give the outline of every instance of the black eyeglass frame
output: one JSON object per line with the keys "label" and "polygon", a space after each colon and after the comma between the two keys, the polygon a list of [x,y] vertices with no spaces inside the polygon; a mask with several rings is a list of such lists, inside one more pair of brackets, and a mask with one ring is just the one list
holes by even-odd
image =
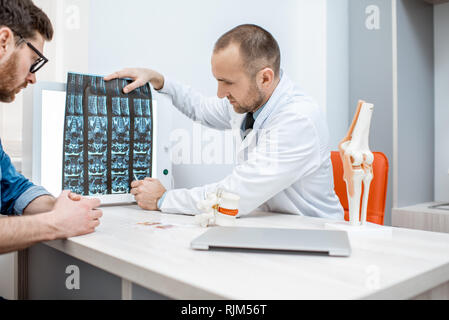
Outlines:
{"label": "black eyeglass frame", "polygon": [[35,52],[39,57],[39,59],[31,65],[30,69],[30,73],[34,73],[33,74],[40,70],[49,60],[36,48],[28,41],[19,34],[17,34],[20,38],[20,39],[18,43],[19,45],[21,41],[25,42],[29,48]]}

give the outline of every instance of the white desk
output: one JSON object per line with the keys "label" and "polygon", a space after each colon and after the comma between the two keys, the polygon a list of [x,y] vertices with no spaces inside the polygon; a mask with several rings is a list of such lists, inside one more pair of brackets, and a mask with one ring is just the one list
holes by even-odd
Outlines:
{"label": "white desk", "polygon": [[[392,229],[391,237],[366,236],[358,234],[350,235],[352,254],[350,258],[342,258],[317,255],[279,254],[209,251],[195,251],[190,248],[190,241],[206,230],[195,225],[194,217],[145,212],[134,206],[105,208],[101,225],[94,234],[63,240],[48,242],[48,246],[122,278],[122,298],[130,297],[130,282],[134,283],[172,298],[181,299],[409,299],[420,295],[449,281],[449,234],[434,233],[405,229]],[[322,229],[326,220],[270,213],[257,213],[248,217],[239,219],[237,225],[313,229]],[[176,225],[170,229],[163,229],[137,224],[144,222],[159,222]]]}

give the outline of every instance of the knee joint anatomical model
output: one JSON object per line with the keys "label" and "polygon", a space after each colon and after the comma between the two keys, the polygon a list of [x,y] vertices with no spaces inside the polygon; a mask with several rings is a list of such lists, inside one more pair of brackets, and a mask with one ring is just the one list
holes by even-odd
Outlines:
{"label": "knee joint anatomical model", "polygon": [[[357,110],[350,128],[346,136],[341,142],[339,146],[340,155],[343,161],[344,175],[344,179],[346,183],[349,203],[349,215],[351,225],[359,225],[359,221],[363,226],[366,222],[368,201],[369,197],[370,185],[373,178],[373,170],[372,165],[375,157],[369,148],[369,137],[370,125],[374,106],[363,101],[359,101]],[[363,196],[362,193],[362,182],[363,184]]]}

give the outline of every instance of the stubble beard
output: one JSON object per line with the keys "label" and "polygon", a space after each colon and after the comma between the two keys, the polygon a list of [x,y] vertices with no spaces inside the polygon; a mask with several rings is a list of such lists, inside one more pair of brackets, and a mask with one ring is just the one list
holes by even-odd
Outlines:
{"label": "stubble beard", "polygon": [[257,88],[255,83],[249,91],[247,95],[249,98],[249,102],[244,105],[240,105],[240,104],[233,106],[234,107],[234,111],[239,114],[243,114],[251,112],[255,112],[263,103],[265,99],[261,91]]}
{"label": "stubble beard", "polygon": [[3,66],[0,66],[0,102],[10,103],[15,100],[16,92],[18,89],[25,86],[25,83],[20,86],[16,87],[12,87],[11,85],[17,82],[18,57],[16,52],[9,59],[9,60],[5,62]]}

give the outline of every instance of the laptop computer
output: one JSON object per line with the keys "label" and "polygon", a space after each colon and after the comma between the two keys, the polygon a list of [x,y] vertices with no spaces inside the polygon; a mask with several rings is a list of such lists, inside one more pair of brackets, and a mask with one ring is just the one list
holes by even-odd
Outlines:
{"label": "laptop computer", "polygon": [[197,250],[228,249],[226,250],[261,251],[300,252],[317,253],[326,254],[330,256],[337,256],[346,257],[351,255],[351,249],[347,233],[346,231],[328,230],[307,230],[291,229],[269,228],[229,227],[215,227],[210,229],[200,236],[191,242],[191,247]]}

